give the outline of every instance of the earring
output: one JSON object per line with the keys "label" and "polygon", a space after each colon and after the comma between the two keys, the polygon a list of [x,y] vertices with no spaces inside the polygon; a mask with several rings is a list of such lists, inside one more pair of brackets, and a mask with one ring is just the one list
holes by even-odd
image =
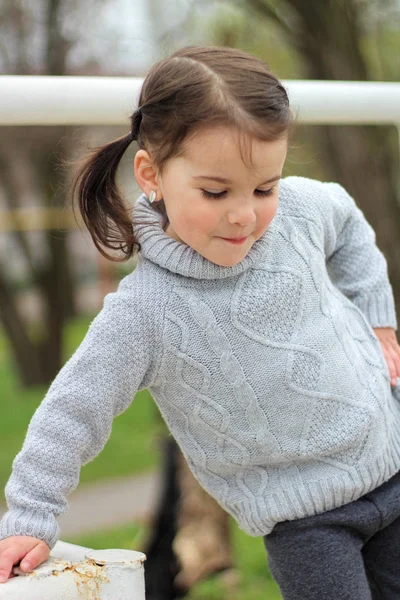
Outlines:
{"label": "earring", "polygon": [[150,204],[154,203],[156,201],[157,197],[157,193],[153,190],[152,189],[149,195],[149,200]]}

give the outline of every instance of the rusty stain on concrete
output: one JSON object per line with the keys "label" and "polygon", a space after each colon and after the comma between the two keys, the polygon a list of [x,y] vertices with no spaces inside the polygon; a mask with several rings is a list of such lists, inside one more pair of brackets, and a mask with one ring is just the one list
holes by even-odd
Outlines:
{"label": "rusty stain on concrete", "polygon": [[109,582],[109,578],[103,573],[105,567],[95,563],[92,559],[87,561],[71,566],[77,576],[75,580],[79,594],[83,600],[101,600],[101,588],[104,582]]}
{"label": "rusty stain on concrete", "polygon": [[81,562],[75,563],[59,559],[53,559],[49,565],[43,565],[41,569],[32,571],[23,575],[28,578],[41,579],[49,577],[57,577],[62,573],[69,572],[72,574],[79,596],[83,600],[101,600],[101,588],[104,582],[110,583],[110,580],[104,572],[104,565],[97,564],[92,558]]}

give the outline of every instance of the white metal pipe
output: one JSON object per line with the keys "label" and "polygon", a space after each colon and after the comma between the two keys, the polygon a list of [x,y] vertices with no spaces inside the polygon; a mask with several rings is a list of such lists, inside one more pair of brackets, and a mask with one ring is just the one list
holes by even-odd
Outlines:
{"label": "white metal pipe", "polygon": [[289,81],[287,87],[292,107],[298,107],[300,120],[305,123],[316,124],[374,124],[378,125],[399,123],[400,113],[400,83],[386,82],[359,82],[337,81]]}
{"label": "white metal pipe", "polygon": [[136,108],[142,79],[136,78],[108,77],[32,76],[0,76],[0,125],[111,125],[126,124],[129,116]]}
{"label": "white metal pipe", "polygon": [[[116,125],[127,124],[127,119],[137,105],[139,91],[144,79],[132,77],[11,76],[3,75],[0,79],[0,125]],[[288,92],[292,106],[302,122],[312,124],[391,124],[400,122],[400,83],[384,82],[312,81],[283,80]]]}
{"label": "white metal pipe", "polygon": [[145,600],[144,577],[143,563],[145,559],[145,555],[139,552],[123,550],[93,550],[62,542],[58,542],[52,551],[49,559],[29,574],[22,573],[17,567],[14,571],[18,576],[0,585],[0,600],[80,600],[84,598],[88,600]]}

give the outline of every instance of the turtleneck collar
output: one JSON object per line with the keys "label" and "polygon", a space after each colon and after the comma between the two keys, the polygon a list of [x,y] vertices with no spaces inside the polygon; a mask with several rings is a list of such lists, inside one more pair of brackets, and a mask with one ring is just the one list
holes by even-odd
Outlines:
{"label": "turtleneck collar", "polygon": [[259,261],[265,253],[269,243],[269,239],[273,226],[273,222],[260,239],[255,242],[246,256],[238,264],[228,267],[218,265],[206,259],[191,247],[168,236],[163,229],[165,219],[163,215],[152,208],[146,196],[142,194],[138,199],[133,210],[134,231],[141,248],[140,254],[144,257],[156,264],[175,273],[188,277],[199,279],[220,279],[238,275],[242,273]]}

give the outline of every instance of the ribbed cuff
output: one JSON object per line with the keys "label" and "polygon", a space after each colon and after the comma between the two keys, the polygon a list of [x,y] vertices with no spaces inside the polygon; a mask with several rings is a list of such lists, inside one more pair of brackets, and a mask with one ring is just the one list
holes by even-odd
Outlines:
{"label": "ribbed cuff", "polygon": [[358,296],[352,299],[353,302],[363,313],[372,327],[392,327],[393,329],[397,329],[397,322],[393,295],[391,291],[386,294],[371,294],[367,296]]}
{"label": "ribbed cuff", "polygon": [[52,550],[58,539],[60,534],[60,528],[53,514],[26,509],[15,509],[6,513],[3,517],[0,523],[0,540],[12,536],[31,536],[45,541]]}

